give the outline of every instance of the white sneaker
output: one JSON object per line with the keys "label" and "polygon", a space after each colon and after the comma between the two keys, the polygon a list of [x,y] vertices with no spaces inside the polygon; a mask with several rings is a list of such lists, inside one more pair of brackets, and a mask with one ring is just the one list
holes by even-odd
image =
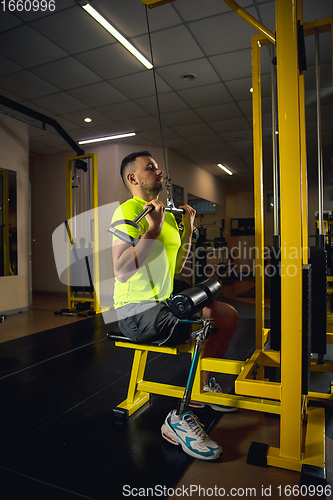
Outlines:
{"label": "white sneaker", "polygon": [[[209,406],[214,410],[222,412],[233,412],[237,411],[238,408],[210,403],[205,403],[194,401],[190,401],[189,406],[188,404],[189,407],[198,408],[205,408],[203,407],[207,405]],[[217,380],[213,377],[209,379],[208,385],[204,385],[203,390],[207,392],[210,392],[223,393],[223,392],[220,386],[216,381]]]}
{"label": "white sneaker", "polygon": [[219,457],[222,453],[222,448],[216,442],[212,441],[203,429],[203,425],[192,411],[189,411],[181,415],[176,415],[176,410],[172,410],[166,418],[161,428],[162,437],[174,445],[181,445],[184,452],[193,457],[205,460],[213,460]]}
{"label": "white sneaker", "polygon": [[209,385],[204,385],[203,390],[204,388],[204,391],[221,393],[223,392],[220,386],[214,377],[213,377],[209,379],[208,384]]}

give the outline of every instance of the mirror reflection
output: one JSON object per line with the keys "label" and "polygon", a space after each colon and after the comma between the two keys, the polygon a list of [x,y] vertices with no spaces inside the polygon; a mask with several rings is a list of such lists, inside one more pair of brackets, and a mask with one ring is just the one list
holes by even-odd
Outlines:
{"label": "mirror reflection", "polygon": [[213,202],[188,193],[188,204],[196,210],[195,225],[197,229],[197,234],[196,239],[193,243],[192,254],[194,258],[192,260],[192,277],[191,284],[194,285],[214,275],[217,280],[220,277],[219,270],[223,264],[225,256],[225,250],[227,243],[226,238],[225,227],[224,210],[222,206]]}
{"label": "mirror reflection", "polygon": [[215,246],[219,239],[224,245],[225,243],[224,218],[223,207],[209,200],[201,198],[195,195],[188,193],[188,204],[193,207],[196,211],[195,225],[199,232],[199,237],[197,243],[201,246]]}
{"label": "mirror reflection", "polygon": [[216,204],[212,202],[202,198],[196,196],[189,193],[188,196],[188,201],[189,205],[193,207],[196,210],[197,214],[210,214],[215,213],[216,209]]}
{"label": "mirror reflection", "polygon": [[16,171],[9,170],[0,168],[0,276],[13,276],[18,274],[17,255],[17,186]]}

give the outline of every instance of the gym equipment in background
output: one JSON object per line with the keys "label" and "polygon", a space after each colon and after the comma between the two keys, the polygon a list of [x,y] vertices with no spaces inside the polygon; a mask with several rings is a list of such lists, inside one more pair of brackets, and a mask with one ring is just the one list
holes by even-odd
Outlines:
{"label": "gym equipment in background", "polygon": [[316,73],[316,93],[317,115],[317,141],[318,163],[318,232],[316,236],[316,246],[310,248],[309,262],[312,267],[312,292],[311,321],[312,329],[311,352],[318,354],[318,363],[323,365],[326,352],[326,339],[327,327],[326,323],[327,317],[327,252],[325,248],[325,238],[323,209],[324,197],[323,162],[322,153],[321,120],[320,87],[320,54],[319,33],[318,29],[315,29]]}
{"label": "gym equipment in background", "polygon": [[276,61],[274,44],[270,44],[271,70],[271,90],[272,112],[272,147],[273,169],[273,226],[274,230],[273,239],[273,247],[270,253],[270,264],[273,270],[270,280],[271,288],[271,293],[270,330],[270,347],[278,352],[281,348],[281,258],[281,248],[279,210],[280,203],[279,182],[278,139],[277,107],[276,68]]}
{"label": "gym equipment in background", "polygon": [[92,153],[86,155],[67,158],[66,165],[66,213],[67,219],[64,223],[65,238],[68,243],[68,269],[67,274],[68,308],[54,313],[65,315],[93,315],[100,312],[99,256],[98,215],[98,188],[97,155]]}

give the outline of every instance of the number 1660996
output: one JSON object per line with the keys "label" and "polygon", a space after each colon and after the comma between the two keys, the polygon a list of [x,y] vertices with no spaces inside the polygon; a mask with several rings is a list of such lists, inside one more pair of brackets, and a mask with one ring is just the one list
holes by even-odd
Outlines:
{"label": "number 1660996", "polygon": [[2,7],[3,12],[7,11],[12,12],[31,12],[29,11],[38,12],[36,11],[46,12],[47,11],[52,12],[56,10],[55,0],[2,0],[0,3]]}

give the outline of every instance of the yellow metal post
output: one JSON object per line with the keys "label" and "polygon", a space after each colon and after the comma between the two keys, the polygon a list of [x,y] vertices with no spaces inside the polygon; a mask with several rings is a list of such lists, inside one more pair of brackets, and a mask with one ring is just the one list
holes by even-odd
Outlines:
{"label": "yellow metal post", "polygon": [[93,217],[94,251],[93,257],[94,275],[94,309],[96,313],[101,313],[100,304],[100,285],[99,262],[99,232],[98,209],[98,175],[97,154],[91,154],[92,162],[92,199]]}
{"label": "yellow metal post", "polygon": [[[68,266],[68,308],[72,309],[77,301],[84,302],[92,302],[95,313],[100,313],[100,295],[99,260],[99,235],[98,212],[98,177],[97,154],[93,153],[80,156],[70,157],[66,159],[66,217],[69,229],[71,235],[73,235],[73,198],[72,179],[73,175],[72,170],[72,161],[79,160],[91,159],[91,165],[92,179],[91,184],[92,194],[91,207],[87,208],[91,210],[91,214],[93,221],[93,273],[94,291],[93,298],[88,298],[80,297],[79,299],[75,298],[71,289],[70,266]],[[70,262],[70,243],[68,246],[68,262]],[[67,239],[69,236],[67,233]]]}
{"label": "yellow metal post", "polygon": [[301,189],[300,126],[298,60],[297,19],[297,0],[276,0],[277,79],[278,84],[279,134],[281,204],[281,271],[282,275],[281,284],[281,376],[282,390],[279,459],[290,467],[293,462],[297,471],[301,459],[302,395],[301,379],[302,375],[302,288]]}
{"label": "yellow metal post", "polygon": [[308,412],[307,419],[307,433],[306,433],[304,458],[303,463],[321,468],[325,468],[325,408],[311,407]]}
{"label": "yellow metal post", "polygon": [[275,44],[275,38],[274,33],[267,28],[259,21],[250,14],[244,9],[234,0],[224,0],[225,3],[241,17],[246,21],[253,27],[260,32],[265,35],[269,41]]}
{"label": "yellow metal post", "polygon": [[140,350],[136,349],[134,353],[134,357],[128,391],[127,400],[129,403],[133,403],[136,395],[137,389],[137,384],[142,381],[145,369],[147,359],[148,351],[146,350]]}
{"label": "yellow metal post", "polygon": [[261,99],[261,82],[260,59],[260,49],[259,36],[252,36],[252,86],[253,90],[252,94],[253,112],[253,143],[254,165],[254,198],[255,220],[255,282],[256,332],[256,349],[264,349],[263,333],[264,323],[264,224],[264,206],[263,183],[262,124]]}
{"label": "yellow metal post", "polygon": [[172,2],[176,0],[141,0],[143,4],[150,8],[153,8],[164,5]]}

